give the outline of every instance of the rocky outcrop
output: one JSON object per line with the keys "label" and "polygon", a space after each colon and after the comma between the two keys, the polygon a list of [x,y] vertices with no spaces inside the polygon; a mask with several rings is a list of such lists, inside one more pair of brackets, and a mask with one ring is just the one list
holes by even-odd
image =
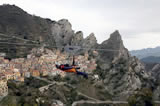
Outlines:
{"label": "rocky outcrop", "polygon": [[85,38],[83,43],[83,47],[88,48],[95,48],[96,44],[97,46],[97,41],[95,36],[94,33],[92,33],[87,37]]}
{"label": "rocky outcrop", "polygon": [[154,100],[160,100],[160,64],[155,64],[149,63],[151,64],[147,63],[145,66],[146,69],[147,67],[150,74],[150,77],[154,78],[154,93],[153,91],[154,95]]}
{"label": "rocky outcrop", "polygon": [[105,67],[108,66],[121,58],[126,59],[124,60],[128,60],[128,59],[130,56],[128,50],[124,47],[123,42],[121,38],[121,36],[118,30],[117,30],[111,34],[109,39],[103,42],[101,42],[103,43],[99,45],[98,49],[100,49],[99,53],[99,57],[98,59],[101,64],[100,67],[105,70],[106,69],[111,67]]}
{"label": "rocky outcrop", "polygon": [[72,39],[74,34],[74,30],[73,32],[72,27],[69,21],[65,19],[61,19],[63,20],[59,20],[58,22],[52,23],[51,32],[52,30],[52,35],[50,36],[53,36],[56,43],[56,46],[64,46],[68,44],[70,44],[70,43]]}
{"label": "rocky outcrop", "polygon": [[83,33],[82,31],[77,31],[79,32],[76,32],[72,39],[71,44],[71,45],[76,46],[82,46],[83,42],[84,42]]}
{"label": "rocky outcrop", "polygon": [[130,94],[132,94],[143,87],[147,87],[152,85],[149,80],[150,80],[150,76],[149,75],[145,70],[144,65],[135,57],[131,57],[128,50],[124,47],[123,42],[121,38],[121,36],[118,31],[115,31],[115,32],[111,34],[109,39],[100,44],[99,47],[103,51],[99,51],[99,55],[98,62],[99,62],[100,70],[104,70],[101,73],[103,80],[104,78],[104,83],[106,87],[107,90],[113,95],[115,95],[114,99],[117,100],[126,100]]}
{"label": "rocky outcrop", "polygon": [[[6,34],[4,36],[0,35],[0,42],[16,43],[20,43],[24,45],[20,45],[6,44],[7,43],[1,44],[0,51],[3,52],[7,53],[7,57],[10,58],[17,57],[21,57],[26,56],[33,47],[36,47],[35,43],[36,42],[41,43],[39,44],[43,43],[48,44],[56,42],[53,39],[52,41],[49,39],[52,39],[50,35],[51,35],[51,31],[50,29],[52,21],[47,19],[45,19],[35,16],[29,14],[20,8],[14,5],[4,5],[0,6],[0,33]],[[35,42],[31,42],[34,41],[36,41]],[[32,44],[34,45],[29,45]]]}
{"label": "rocky outcrop", "polygon": [[149,78],[149,76],[145,71],[143,66],[138,59],[134,57],[130,57],[130,59],[128,60],[124,60],[126,59],[121,58],[112,64],[111,69],[109,69],[106,73],[106,75],[104,81],[105,84],[107,89],[114,95],[116,95],[114,99],[119,100],[126,100],[130,94],[132,94],[137,90],[141,89],[142,87],[146,86],[148,85],[146,85]]}

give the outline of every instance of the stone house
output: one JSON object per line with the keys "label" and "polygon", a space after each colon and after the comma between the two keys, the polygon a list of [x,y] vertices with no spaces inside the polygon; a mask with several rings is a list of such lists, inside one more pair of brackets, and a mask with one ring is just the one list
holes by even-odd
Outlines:
{"label": "stone house", "polygon": [[4,71],[5,77],[7,80],[14,79],[14,73],[11,71],[6,71],[5,73]]}
{"label": "stone house", "polygon": [[12,72],[14,73],[13,78],[15,80],[20,77],[21,77],[21,73],[18,71],[16,72]]}
{"label": "stone house", "polygon": [[31,75],[32,74],[28,71],[24,72],[24,77],[25,77],[29,78]]}
{"label": "stone house", "polygon": [[5,59],[4,58],[4,63],[7,64],[9,63],[9,60]]}
{"label": "stone house", "polygon": [[18,77],[15,81],[25,82],[24,81],[24,77]]}
{"label": "stone house", "polygon": [[55,69],[49,72],[51,73],[49,75],[53,76],[60,75],[60,70],[59,69]]}
{"label": "stone house", "polygon": [[35,77],[39,77],[40,76],[40,72],[37,70],[32,70],[31,73],[31,75]]}
{"label": "stone house", "polygon": [[66,72],[65,72],[58,70],[60,71],[59,74],[61,77],[65,77],[66,76]]}
{"label": "stone house", "polygon": [[47,76],[48,75],[48,71],[43,69],[43,70],[40,71],[40,74],[43,76]]}
{"label": "stone house", "polygon": [[1,81],[2,79],[6,79],[5,74],[4,73],[0,73],[0,77]]}

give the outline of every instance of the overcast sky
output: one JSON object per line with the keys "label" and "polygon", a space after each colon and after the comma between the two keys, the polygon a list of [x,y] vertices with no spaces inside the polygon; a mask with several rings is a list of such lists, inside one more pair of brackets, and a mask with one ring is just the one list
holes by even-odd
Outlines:
{"label": "overcast sky", "polygon": [[49,18],[57,21],[64,18],[69,20],[71,22],[73,30],[77,31],[81,30],[84,34],[84,37],[88,36],[91,32],[94,32],[97,39],[99,43],[109,38],[110,34],[116,30],[120,30],[119,31],[122,36],[124,43],[125,47],[131,50],[141,49],[144,48],[160,46],[160,0],[0,0],[0,4],[8,3],[9,4],[14,4],[20,7],[29,13],[32,14],[46,18]]}

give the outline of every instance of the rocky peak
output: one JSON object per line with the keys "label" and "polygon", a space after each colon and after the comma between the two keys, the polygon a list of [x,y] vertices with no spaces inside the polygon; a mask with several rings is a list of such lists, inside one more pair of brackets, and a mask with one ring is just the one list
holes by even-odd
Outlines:
{"label": "rocky peak", "polygon": [[23,11],[23,12],[25,11],[15,5],[3,4],[4,5],[0,5],[0,8],[3,9],[9,10],[12,11]]}
{"label": "rocky peak", "polygon": [[84,40],[83,36],[83,32],[81,31],[77,31],[79,32],[76,32],[72,39],[71,44],[71,45],[76,46],[81,46]]}
{"label": "rocky peak", "polygon": [[[6,5],[0,5],[0,33],[7,34],[8,37],[0,36],[0,41],[8,42],[21,43],[32,44],[34,40],[35,41],[42,43],[50,44],[52,41],[52,44],[54,44],[54,40],[51,41],[49,35],[51,35],[50,24],[44,19],[40,17],[34,16],[29,14],[22,9],[14,5],[8,5],[4,4]],[[7,52],[6,57],[6,58],[25,57],[34,46],[18,46],[6,44],[0,44],[5,46],[2,49],[1,47],[1,52]],[[11,39],[12,36],[15,36],[20,38],[21,39],[14,38],[16,39]],[[28,41],[26,42],[22,39],[27,39]],[[33,41],[29,42],[29,40],[31,40]]]}
{"label": "rocky peak", "polygon": [[95,37],[94,33],[91,33],[89,36],[84,39],[84,44],[82,45],[89,48],[95,46],[97,43],[96,37]]}
{"label": "rocky peak", "polygon": [[74,37],[78,39],[79,40],[83,40],[83,32],[81,31],[79,31],[75,33]]}
{"label": "rocky peak", "polygon": [[71,31],[72,30],[72,26],[70,22],[66,19],[62,19],[58,21],[58,24],[62,26],[67,32],[67,30]]}
{"label": "rocky peak", "polygon": [[[124,47],[123,42],[121,38],[121,36],[118,30],[117,30],[111,34],[109,39],[103,42],[99,46],[100,49],[104,49],[104,51],[100,51],[100,54],[99,52],[102,61],[104,61],[108,63],[117,61],[119,58],[123,56],[123,57],[127,59],[129,58],[129,54],[128,50]],[[106,48],[106,52],[105,50]]]}
{"label": "rocky peak", "polygon": [[88,40],[89,40],[93,42],[97,43],[97,40],[94,33],[92,33],[85,39]]}
{"label": "rocky peak", "polygon": [[69,24],[71,23],[67,20],[69,19],[62,19],[57,22],[60,24]]}
{"label": "rocky peak", "polygon": [[[120,33],[117,31],[116,31],[111,34],[109,39],[100,44],[100,48],[102,49],[106,49],[106,51],[99,51],[100,57],[99,61],[100,61],[101,64],[99,64],[100,68],[104,70],[105,70],[103,74],[105,75],[104,78],[104,82],[106,86],[106,90],[107,88],[112,94],[116,94],[118,98],[113,98],[116,100],[127,99],[128,96],[134,92],[136,91],[134,90],[140,89],[144,86],[152,85],[149,82],[149,84],[145,81],[150,79],[148,73],[146,73],[143,64],[135,57],[131,57],[128,51],[124,46],[121,37]],[[125,96],[126,98],[124,98]]]}
{"label": "rocky peak", "polygon": [[110,35],[110,39],[117,41],[122,41],[121,36],[118,30],[117,30]]}
{"label": "rocky peak", "polygon": [[112,45],[112,49],[117,49],[124,48],[123,42],[120,34],[118,30],[117,30],[111,34],[109,39],[103,42],[102,45]]}
{"label": "rocky peak", "polygon": [[57,46],[64,46],[70,44],[73,36],[74,36],[74,31],[72,29],[71,23],[67,20],[66,19],[62,19],[62,20],[57,21],[59,22],[53,23],[52,24],[51,30],[52,34],[52,35],[54,38]]}

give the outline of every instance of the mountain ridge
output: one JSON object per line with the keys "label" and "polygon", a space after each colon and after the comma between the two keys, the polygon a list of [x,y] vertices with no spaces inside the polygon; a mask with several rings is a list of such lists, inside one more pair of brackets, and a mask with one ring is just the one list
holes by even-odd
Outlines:
{"label": "mountain ridge", "polygon": [[145,58],[151,56],[156,56],[154,57],[158,56],[156,57],[160,56],[160,46],[158,46],[154,48],[147,48],[139,50],[136,50],[130,51],[131,55],[138,57],[140,59]]}
{"label": "mountain ridge", "polygon": [[160,63],[160,57],[150,56],[143,58],[140,60],[145,63]]}
{"label": "mountain ridge", "polygon": [[[58,21],[57,22],[49,19],[44,19],[40,17],[31,15],[26,12],[22,9],[14,5],[1,5],[0,8],[0,14],[1,12],[0,19],[0,33],[8,35],[13,38],[13,35],[22,39],[37,41],[41,46],[61,47],[69,45],[74,46],[80,46],[86,48],[102,48],[103,42],[102,44],[98,44],[95,36],[93,32],[88,36],[85,38],[83,38],[83,33],[84,32],[80,31],[75,32],[72,28],[72,26],[70,22],[66,19],[62,19]],[[6,53],[6,58],[22,57],[26,56],[29,52],[35,46],[22,46],[2,44],[1,47],[1,51]],[[8,38],[5,39],[4,37],[0,36],[0,41],[4,42],[8,41],[8,43],[18,43],[31,44],[35,44],[32,42],[26,42],[22,40],[13,39],[9,40],[8,39]],[[119,34],[118,30],[116,30],[114,36],[116,33]],[[109,37],[111,38],[116,39],[116,37],[117,36],[113,37]],[[117,39],[121,39],[121,38],[117,37]],[[4,49],[4,48],[8,48],[9,49]],[[109,48],[112,49],[116,49],[114,48]],[[81,51],[84,52],[85,50]]]}

